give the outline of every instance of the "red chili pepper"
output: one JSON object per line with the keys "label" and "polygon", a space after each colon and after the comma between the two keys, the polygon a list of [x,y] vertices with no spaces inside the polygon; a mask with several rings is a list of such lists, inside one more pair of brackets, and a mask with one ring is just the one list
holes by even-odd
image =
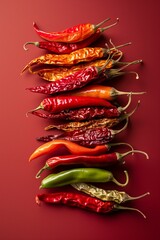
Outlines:
{"label": "red chili pepper", "polygon": [[[106,63],[103,67],[99,67],[91,66],[78,71],[66,77],[56,81],[40,86],[39,86],[28,88],[27,89],[31,91],[31,92],[47,94],[54,94],[56,93],[69,91],[75,89],[80,88],[91,82],[98,78],[101,73],[105,70]],[[109,79],[109,71],[106,77],[106,78],[108,77]]]}
{"label": "red chili pepper", "polygon": [[[69,109],[62,110],[58,113],[52,113],[48,114],[39,112],[35,112],[39,109],[38,108],[29,112],[39,117],[40,117],[48,119],[57,119],[62,120],[77,121],[81,121],[95,119],[104,118],[108,118],[119,117],[122,112],[126,110],[129,105],[131,101],[131,96],[130,94],[129,100],[126,106],[124,107],[113,107],[107,108],[110,106],[106,107],[97,106],[91,107],[81,107],[73,109],[67,108]],[[104,101],[106,100],[102,99],[100,99]],[[97,98],[93,98],[93,100],[95,99]]]}
{"label": "red chili pepper", "polygon": [[131,147],[131,145],[126,143],[109,143],[104,145],[100,145],[93,148],[89,148],[81,146],[80,145],[73,142],[67,140],[57,139],[49,142],[45,143],[37,148],[32,154],[29,159],[29,161],[30,161],[46,154],[54,153],[56,150],[61,148],[61,146],[64,146],[71,154],[76,155],[98,155],[102,154],[108,151],[112,146],[125,145]]}
{"label": "red chili pepper", "polygon": [[117,164],[117,163],[122,162],[123,158],[130,154],[135,153],[140,153],[145,155],[147,159],[149,158],[147,154],[145,152],[137,150],[132,150],[122,154],[117,152],[113,152],[111,153],[93,156],[83,155],[71,155],[55,156],[48,159],[45,164],[39,171],[36,176],[36,178],[39,178],[41,173],[45,170],[51,170],[57,167],[57,166],[66,165],[83,165],[86,167],[106,167]]}
{"label": "red chili pepper", "polygon": [[39,48],[47,50],[56,54],[68,54],[72,52],[73,51],[78,50],[78,49],[87,47],[97,40],[100,37],[101,33],[106,29],[104,28],[102,29],[97,29],[97,31],[89,37],[86,39],[82,41],[75,43],[57,42],[42,42],[44,41],[36,42],[26,42],[23,47],[25,51],[26,50],[29,50],[25,47],[29,44],[32,44]]}
{"label": "red chili pepper", "polygon": [[[63,133],[62,136],[58,136],[58,139],[62,139],[78,143],[80,145],[87,147],[91,147],[99,145],[103,145],[109,142],[113,139],[115,135],[119,133],[126,128],[128,121],[123,128],[119,130],[113,130],[109,128],[104,126],[92,128],[75,130],[68,132]],[[55,136],[49,135],[48,136],[42,137],[37,140],[48,142],[53,140]],[[57,137],[56,135],[55,137]]]}
{"label": "red chili pepper", "polygon": [[73,109],[81,107],[94,106],[99,106],[109,108],[114,108],[115,106],[106,100],[98,98],[85,97],[75,96],[56,96],[58,97],[46,98],[44,99],[36,109],[29,111],[31,112],[38,111],[36,110],[42,109],[51,113],[58,113],[64,110],[69,109]]}
{"label": "red chili pepper", "polygon": [[99,199],[86,195],[82,193],[66,192],[56,192],[54,193],[47,193],[37,194],[35,198],[36,203],[39,204],[40,204],[41,200],[42,202],[51,204],[56,205],[62,204],[67,206],[74,207],[83,208],[81,209],[92,211],[98,213],[109,213],[115,210],[131,210],[139,212],[145,219],[146,217],[142,212],[137,209],[128,207],[120,206],[121,205],[115,203],[112,201],[103,201]]}
{"label": "red chili pepper", "polygon": [[[95,33],[100,26],[109,20],[111,19],[109,18],[108,18],[96,25],[90,24],[91,23],[84,24],[80,24],[64,30],[59,32],[45,32],[39,29],[35,22],[34,24],[33,22],[33,26],[38,35],[43,39],[47,40],[48,41],[64,42],[68,42],[72,43],[79,42],[89,37]],[[117,23],[119,19],[117,19],[117,22],[103,29],[102,27],[101,31],[102,31],[113,26]]]}
{"label": "red chili pepper", "polygon": [[110,109],[103,107],[85,107],[81,108],[75,109],[70,109],[64,110],[56,114],[51,114],[53,113],[48,114],[36,111],[30,112],[31,113],[39,117],[47,119],[55,119],[71,121],[82,121],[86,120],[97,119],[105,117],[110,118],[114,117],[118,117],[121,113],[122,112],[122,108],[108,108]]}

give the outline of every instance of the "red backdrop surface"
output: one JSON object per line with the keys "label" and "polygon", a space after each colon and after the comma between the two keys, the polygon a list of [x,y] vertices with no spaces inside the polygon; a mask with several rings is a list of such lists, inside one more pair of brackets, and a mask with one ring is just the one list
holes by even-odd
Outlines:
{"label": "red backdrop surface", "polygon": [[[34,0],[22,1],[18,0],[12,1],[5,0],[0,2],[1,51],[1,154],[0,180],[1,184],[0,199],[0,240],[26,240],[30,239],[49,240],[54,239],[59,240],[66,239],[75,240],[128,239],[157,239],[157,233],[160,226],[159,221],[160,210],[159,205],[160,200],[159,187],[160,162],[159,155],[159,109],[159,52],[160,48],[159,25],[160,21],[159,8],[159,1],[144,0],[126,1],[128,0],[114,1],[103,0],[95,1],[74,1],[70,0],[38,1]],[[141,100],[140,107],[132,117],[127,130],[116,137],[116,141],[125,141],[132,144],[134,148],[146,151],[151,158],[147,161],[143,155],[127,156],[125,168],[129,171],[130,181],[127,187],[117,189],[126,191],[131,195],[138,195],[150,191],[150,196],[135,201],[129,205],[136,207],[145,213],[148,218],[145,219],[135,212],[122,211],[112,215],[103,216],[85,211],[66,207],[50,207],[43,204],[39,207],[35,202],[35,195],[43,191],[39,189],[40,181],[35,179],[35,175],[44,162],[41,158],[31,163],[27,162],[30,155],[40,144],[34,139],[44,134],[45,120],[31,115],[27,118],[25,113],[39,104],[43,96],[28,92],[24,88],[36,85],[41,82],[37,76],[26,73],[20,75],[22,68],[32,59],[43,54],[45,52],[31,45],[26,53],[23,49],[23,44],[27,41],[38,41],[39,39],[32,27],[33,20],[44,30],[58,31],[77,24],[86,22],[97,23],[110,16],[112,23],[119,16],[119,24],[104,33],[106,40],[111,39],[117,45],[131,41],[132,45],[124,48],[124,60],[131,61],[138,59],[143,59],[143,64],[129,67],[140,74],[139,80],[135,79],[135,75],[128,75],[108,83],[120,90],[139,91],[147,91],[145,95],[132,97],[131,110],[136,105],[137,99]],[[124,174],[120,171],[116,177],[123,180]],[[105,185],[105,188],[115,188],[115,184]],[[119,150],[123,152],[123,148]]]}

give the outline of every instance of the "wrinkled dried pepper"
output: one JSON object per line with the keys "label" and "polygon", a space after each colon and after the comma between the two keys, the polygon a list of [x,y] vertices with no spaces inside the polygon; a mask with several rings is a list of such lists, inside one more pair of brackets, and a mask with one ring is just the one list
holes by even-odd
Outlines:
{"label": "wrinkled dried pepper", "polygon": [[[80,24],[64,30],[59,32],[45,32],[39,29],[36,23],[34,21],[33,26],[36,32],[41,38],[46,40],[49,41],[64,42],[68,42],[73,43],[82,41],[87,38],[94,34],[100,27],[102,25],[109,20],[111,19],[109,17],[98,24],[96,25],[90,23],[84,24]],[[102,32],[108,28],[112,27],[112,26],[116,25],[119,20],[118,18],[117,21],[113,24],[104,28],[101,28],[100,31]]]}

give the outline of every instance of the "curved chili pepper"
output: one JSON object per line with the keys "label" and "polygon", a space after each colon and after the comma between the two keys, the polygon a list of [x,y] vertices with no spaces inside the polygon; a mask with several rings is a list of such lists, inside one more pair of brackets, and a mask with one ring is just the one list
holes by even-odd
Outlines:
{"label": "curved chili pepper", "polygon": [[84,62],[89,62],[97,59],[104,58],[109,56],[114,55],[118,56],[118,59],[120,59],[122,55],[122,52],[116,49],[117,48],[108,49],[100,47],[85,47],[87,48],[82,48],[74,51],[69,54],[60,54],[54,55],[56,54],[46,54],[36,58],[32,60],[23,68],[22,73],[28,69],[32,67],[36,67],[43,64],[44,65],[46,64],[50,66],[72,66],[79,63]]}
{"label": "curved chili pepper", "polygon": [[[86,147],[91,147],[99,145],[103,145],[109,142],[113,139],[115,135],[119,133],[127,127],[128,121],[127,121],[123,128],[122,128],[119,130],[114,130],[104,126],[93,128],[82,129],[70,131],[71,132],[66,132],[56,138],[61,139],[62,139],[78,143],[79,144]],[[39,140],[47,142],[55,139],[54,136],[50,135],[47,136],[39,138]]]}
{"label": "curved chili pepper", "polygon": [[39,117],[49,119],[55,119],[73,121],[81,121],[95,119],[104,118],[104,117],[108,118],[119,117],[122,112],[123,112],[124,108],[121,107],[115,108],[95,107],[79,107],[81,108],[74,109],[70,109],[64,110],[56,114],[51,114],[53,113],[48,114],[40,112],[35,111],[33,112],[29,112]]}
{"label": "curved chili pepper", "polygon": [[[94,25],[90,23],[84,24],[80,24],[64,30],[60,32],[51,32],[51,33],[40,30],[36,24],[37,23],[33,23],[33,26],[36,32],[41,38],[46,40],[49,41],[64,42],[68,42],[73,43],[82,41],[87,38],[94,34],[100,26],[109,20],[111,19],[109,18],[108,18],[96,25]],[[101,31],[102,32],[107,29],[115,25],[116,25],[119,19],[117,19],[117,22],[109,26],[100,29]]]}
{"label": "curved chili pepper", "polygon": [[94,182],[101,183],[112,182],[119,186],[123,187],[127,185],[129,180],[128,174],[127,171],[124,171],[126,178],[126,179],[125,183],[121,183],[117,181],[111,172],[107,170],[99,168],[74,168],[76,169],[71,169],[62,171],[57,173],[53,173],[49,175],[41,181],[41,185],[40,188],[51,188],[64,186],[75,183],[84,182]]}
{"label": "curved chili pepper", "polygon": [[128,94],[136,95],[143,94],[147,92],[129,92],[119,91],[113,87],[109,86],[100,85],[94,84],[95,85],[84,86],[84,87],[77,90],[72,91],[68,93],[65,93],[65,96],[69,95],[80,96],[97,97],[105,99],[111,101],[116,99],[116,97],[123,95],[130,95]]}
{"label": "curved chili pepper", "polygon": [[69,109],[73,109],[81,107],[94,106],[99,106],[109,108],[114,108],[115,106],[111,103],[106,100],[98,98],[83,97],[77,96],[56,96],[58,97],[46,98],[44,99],[37,108],[30,111],[28,112],[33,112],[42,109],[51,113],[58,113],[64,110]]}
{"label": "curved chili pepper", "polygon": [[94,119],[86,121],[73,121],[60,124],[53,124],[46,127],[45,126],[45,130],[55,129],[62,130],[66,132],[69,132],[75,130],[83,129],[83,130],[87,128],[92,128],[96,127],[105,126],[109,128],[111,128],[124,120],[132,116],[137,109],[139,105],[140,101],[138,101],[138,103],[134,110],[133,111],[129,113],[125,113],[119,116],[120,117],[112,118],[106,118]]}
{"label": "curved chili pepper", "polygon": [[95,197],[103,201],[111,201],[115,202],[119,204],[127,202],[127,201],[136,200],[146,196],[150,194],[151,193],[147,192],[141,195],[134,197],[133,197],[129,195],[125,192],[121,192],[116,190],[105,190],[97,187],[90,184],[82,183],[74,183],[76,184],[72,184],[72,187],[79,191],[81,191],[93,197]]}
{"label": "curved chili pepper", "polygon": [[130,154],[136,153],[140,153],[145,155],[148,160],[149,156],[145,152],[137,150],[132,150],[122,154],[117,152],[108,153],[100,155],[93,156],[83,155],[71,155],[55,156],[48,159],[45,164],[44,167],[42,167],[36,175],[36,178],[39,178],[41,174],[44,170],[50,170],[62,165],[82,165],[86,167],[106,167],[117,164],[118,163],[123,161],[124,157],[125,157]]}
{"label": "curved chili pepper", "polygon": [[35,45],[36,47],[47,50],[54,53],[59,54],[68,54],[76,50],[87,47],[93,43],[100,37],[102,32],[105,31],[105,28],[100,28],[102,29],[97,29],[97,31],[96,32],[86,39],[82,41],[74,43],[62,42],[52,42],[48,41],[44,42],[43,41],[37,42],[26,42],[23,47],[24,49],[25,50],[29,50],[25,47],[29,44]]}
{"label": "curved chili pepper", "polygon": [[134,208],[121,206],[120,205],[113,202],[114,201],[109,201],[105,202],[99,199],[85,195],[81,193],[65,192],[56,192],[54,193],[44,193],[36,195],[35,200],[37,204],[40,204],[41,201],[45,203],[56,205],[62,204],[71,207],[77,207],[82,209],[87,210],[98,213],[109,213],[116,210],[127,210],[136,211],[141,214],[145,219],[147,217],[139,210]]}
{"label": "curved chili pepper", "polygon": [[[85,68],[74,73],[66,77],[61,79],[45,85],[28,88],[26,89],[28,90],[32,91],[31,92],[47,94],[52,94],[69,91],[75,89],[80,88],[95,80],[96,79],[98,79],[99,75],[103,73],[104,70],[107,63],[102,67],[96,67],[94,66]],[[108,76],[108,78],[110,77],[110,73],[107,73],[106,79]]]}
{"label": "curved chili pepper", "polygon": [[[101,67],[106,63],[106,59],[100,59],[96,60],[87,62],[79,63],[79,64],[68,67],[61,66],[59,67],[49,67],[50,65],[46,68],[42,67],[39,69],[35,71],[33,69],[29,68],[30,73],[34,74],[38,74],[42,79],[49,81],[55,81],[65,77],[74,73],[80,70],[90,66]],[[125,62],[120,62],[120,57],[117,59],[112,59],[114,58],[114,54],[113,54],[111,59],[108,60],[108,64],[106,65],[105,69],[110,69],[114,67],[115,66],[127,65],[129,63]],[[129,41],[129,43],[123,44],[115,47],[112,42],[113,48],[108,49],[108,51],[112,52],[112,50],[120,48],[131,44]],[[122,56],[122,51],[121,54]]]}
{"label": "curved chili pepper", "polygon": [[70,141],[66,140],[58,139],[56,139],[49,142],[43,144],[36,149],[31,155],[29,159],[29,161],[33,161],[32,160],[45,155],[46,154],[54,153],[56,150],[61,148],[61,146],[64,146],[71,154],[76,155],[98,155],[102,154],[108,151],[109,151],[112,146],[125,145],[131,147],[131,145],[126,143],[109,143],[104,145],[100,145],[93,148],[89,148],[81,146],[80,145]]}

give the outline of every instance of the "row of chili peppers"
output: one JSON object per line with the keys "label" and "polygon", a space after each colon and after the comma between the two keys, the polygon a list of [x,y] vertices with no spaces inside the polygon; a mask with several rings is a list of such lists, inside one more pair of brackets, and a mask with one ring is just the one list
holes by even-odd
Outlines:
{"label": "row of chili peppers", "polygon": [[[145,217],[145,215],[139,210],[120,205],[121,203],[148,195],[149,192],[137,197],[131,197],[127,193],[114,190],[105,190],[89,184],[94,183],[113,182],[119,186],[123,187],[127,185],[129,180],[127,171],[124,171],[126,178],[124,184],[117,181],[112,172],[106,169],[108,166],[115,165],[119,162],[123,162],[123,158],[129,154],[138,153],[142,153],[148,158],[147,153],[138,150],[134,150],[130,144],[122,142],[118,143],[111,142],[115,136],[127,127],[129,118],[137,109],[139,102],[133,111],[129,113],[125,112],[131,101],[131,95],[136,94],[142,94],[145,92],[123,92],[111,87],[105,85],[106,81],[112,78],[128,73],[134,73],[138,79],[138,74],[135,72],[127,72],[123,70],[130,65],[140,63],[141,59],[131,62],[120,62],[123,53],[120,48],[131,43],[124,44],[116,47],[110,40],[111,48],[106,44],[106,48],[91,46],[102,34],[107,29],[117,24],[118,20],[109,26],[101,28],[103,24],[111,19],[108,18],[96,25],[90,24],[80,24],[60,32],[45,32],[39,29],[35,22],[33,25],[35,30],[40,37],[46,41],[38,42],[28,42],[24,44],[24,49],[27,50],[26,45],[33,44],[39,48],[46,49],[49,53],[36,58],[31,61],[23,68],[22,72],[29,70],[32,74],[36,74],[50,83],[39,86],[26,88],[32,92],[50,95],[42,101],[38,107],[28,112],[38,116],[47,119],[59,120],[58,124],[54,122],[45,128],[45,130],[58,129],[60,132],[36,138],[44,143],[35,150],[30,156],[29,161],[37,158],[43,156],[56,153],[56,150],[64,146],[68,152],[68,155],[52,156],[46,162],[44,167],[37,173],[36,177],[39,178],[43,170],[53,170],[59,166],[71,166],[72,168],[55,173],[50,174],[42,180],[40,188],[54,188],[69,185],[80,192],[68,191],[37,194],[36,199],[37,204],[41,201],[54,204],[65,204],[103,213],[110,212],[115,209],[124,209],[135,210],[139,212]],[[126,153],[110,152],[111,147],[119,145],[127,145],[132,149]],[[129,99],[127,105],[123,107],[113,101],[120,95],[129,95]],[[117,131],[112,128],[125,120],[126,122],[123,127]]]}

